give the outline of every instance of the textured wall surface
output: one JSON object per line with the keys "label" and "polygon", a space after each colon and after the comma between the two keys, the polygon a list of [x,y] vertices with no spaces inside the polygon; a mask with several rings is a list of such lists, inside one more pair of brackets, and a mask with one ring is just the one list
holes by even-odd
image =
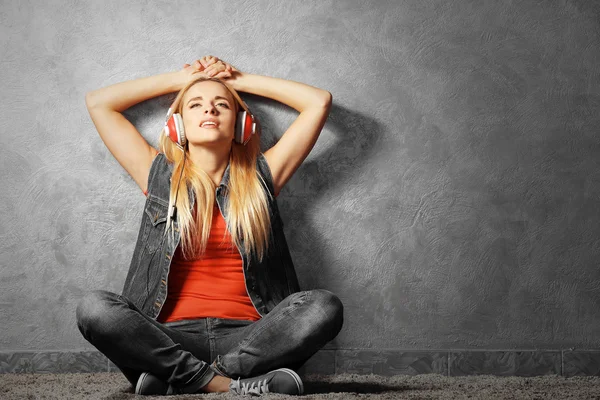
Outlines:
{"label": "textured wall surface", "polygon": [[[423,0],[389,1],[228,2],[216,1],[0,1],[0,88],[4,101],[0,117],[0,187],[0,289],[0,351],[93,349],[75,326],[75,306],[84,293],[92,289],[121,290],[135,244],[145,196],[104,145],[86,112],[85,92],[122,81],[175,70],[204,55],[215,55],[246,72],[294,80],[329,90],[335,99],[331,114],[314,149],[278,197],[290,246],[302,288],[326,288],[338,294],[345,306],[345,326],[329,347],[341,349],[482,349],[600,347],[600,215],[599,211],[600,177],[600,6],[594,1],[539,1],[499,2]],[[263,124],[264,151],[277,140],[298,115],[294,110],[265,98],[244,96]],[[156,145],[163,117],[173,97],[165,96],[135,106],[125,113],[150,143]]]}

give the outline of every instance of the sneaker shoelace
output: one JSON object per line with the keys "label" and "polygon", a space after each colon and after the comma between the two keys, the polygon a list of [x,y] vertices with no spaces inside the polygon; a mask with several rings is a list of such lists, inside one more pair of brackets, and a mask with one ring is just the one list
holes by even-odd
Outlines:
{"label": "sneaker shoelace", "polygon": [[267,381],[269,379],[265,379],[257,381],[253,381],[249,383],[245,382],[240,382],[240,377],[236,380],[232,380],[232,386],[237,394],[246,395],[246,394],[253,395],[258,395],[266,393],[270,393],[269,392]]}

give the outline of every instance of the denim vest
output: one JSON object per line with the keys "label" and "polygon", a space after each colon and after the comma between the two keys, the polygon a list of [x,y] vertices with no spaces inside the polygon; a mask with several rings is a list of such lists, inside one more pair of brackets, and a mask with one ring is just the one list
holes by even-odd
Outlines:
{"label": "denim vest", "polygon": [[[167,282],[172,258],[181,238],[180,231],[176,217],[173,221],[173,225],[164,236],[169,200],[170,182],[174,164],[168,163],[164,153],[159,153],[154,159],[149,173],[147,197],[137,240],[130,266],[121,294],[129,299],[143,312],[151,318],[156,319],[167,297]],[[260,263],[254,254],[247,255],[238,248],[243,261],[243,270],[246,289],[251,301],[259,314],[263,317],[287,296],[300,290],[298,281],[283,229],[283,225],[274,193],[272,176],[264,155],[260,153],[257,160],[257,170],[266,182],[268,203],[271,220],[271,227],[269,248]],[[228,200],[229,164],[228,164],[216,193],[216,201],[223,218],[227,219],[225,206]],[[195,203],[195,194],[191,188],[187,189],[192,208]]]}

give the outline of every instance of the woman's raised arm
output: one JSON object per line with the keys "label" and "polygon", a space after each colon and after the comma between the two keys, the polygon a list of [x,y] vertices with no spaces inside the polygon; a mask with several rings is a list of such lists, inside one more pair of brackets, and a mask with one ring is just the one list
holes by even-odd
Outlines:
{"label": "woman's raised arm", "polygon": [[144,192],[146,192],[149,172],[153,159],[157,152],[144,138],[138,131],[121,113],[130,107],[145,100],[179,90],[188,82],[192,75],[196,75],[203,72],[188,66],[181,70],[123,82],[88,92],[85,97],[86,105],[92,120],[101,138],[111,153],[134,180]]}
{"label": "woman's raised arm", "polygon": [[327,119],[332,103],[332,95],[328,91],[295,81],[259,75],[236,72],[231,82],[234,89],[270,98],[283,103],[297,110],[301,113],[276,143],[264,153],[272,175],[276,196],[288,181],[313,148]]}

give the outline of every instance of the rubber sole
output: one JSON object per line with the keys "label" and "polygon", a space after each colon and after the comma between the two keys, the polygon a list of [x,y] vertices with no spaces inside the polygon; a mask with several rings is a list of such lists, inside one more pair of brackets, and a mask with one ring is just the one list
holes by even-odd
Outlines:
{"label": "rubber sole", "polygon": [[143,372],[138,379],[135,390],[135,394],[141,394],[141,388],[143,385],[144,380],[145,380],[149,373]]}
{"label": "rubber sole", "polygon": [[294,379],[296,381],[297,385],[299,388],[299,395],[302,395],[304,391],[303,384],[302,380],[296,372],[290,369],[286,368],[281,368],[274,371],[283,371],[290,374]]}

